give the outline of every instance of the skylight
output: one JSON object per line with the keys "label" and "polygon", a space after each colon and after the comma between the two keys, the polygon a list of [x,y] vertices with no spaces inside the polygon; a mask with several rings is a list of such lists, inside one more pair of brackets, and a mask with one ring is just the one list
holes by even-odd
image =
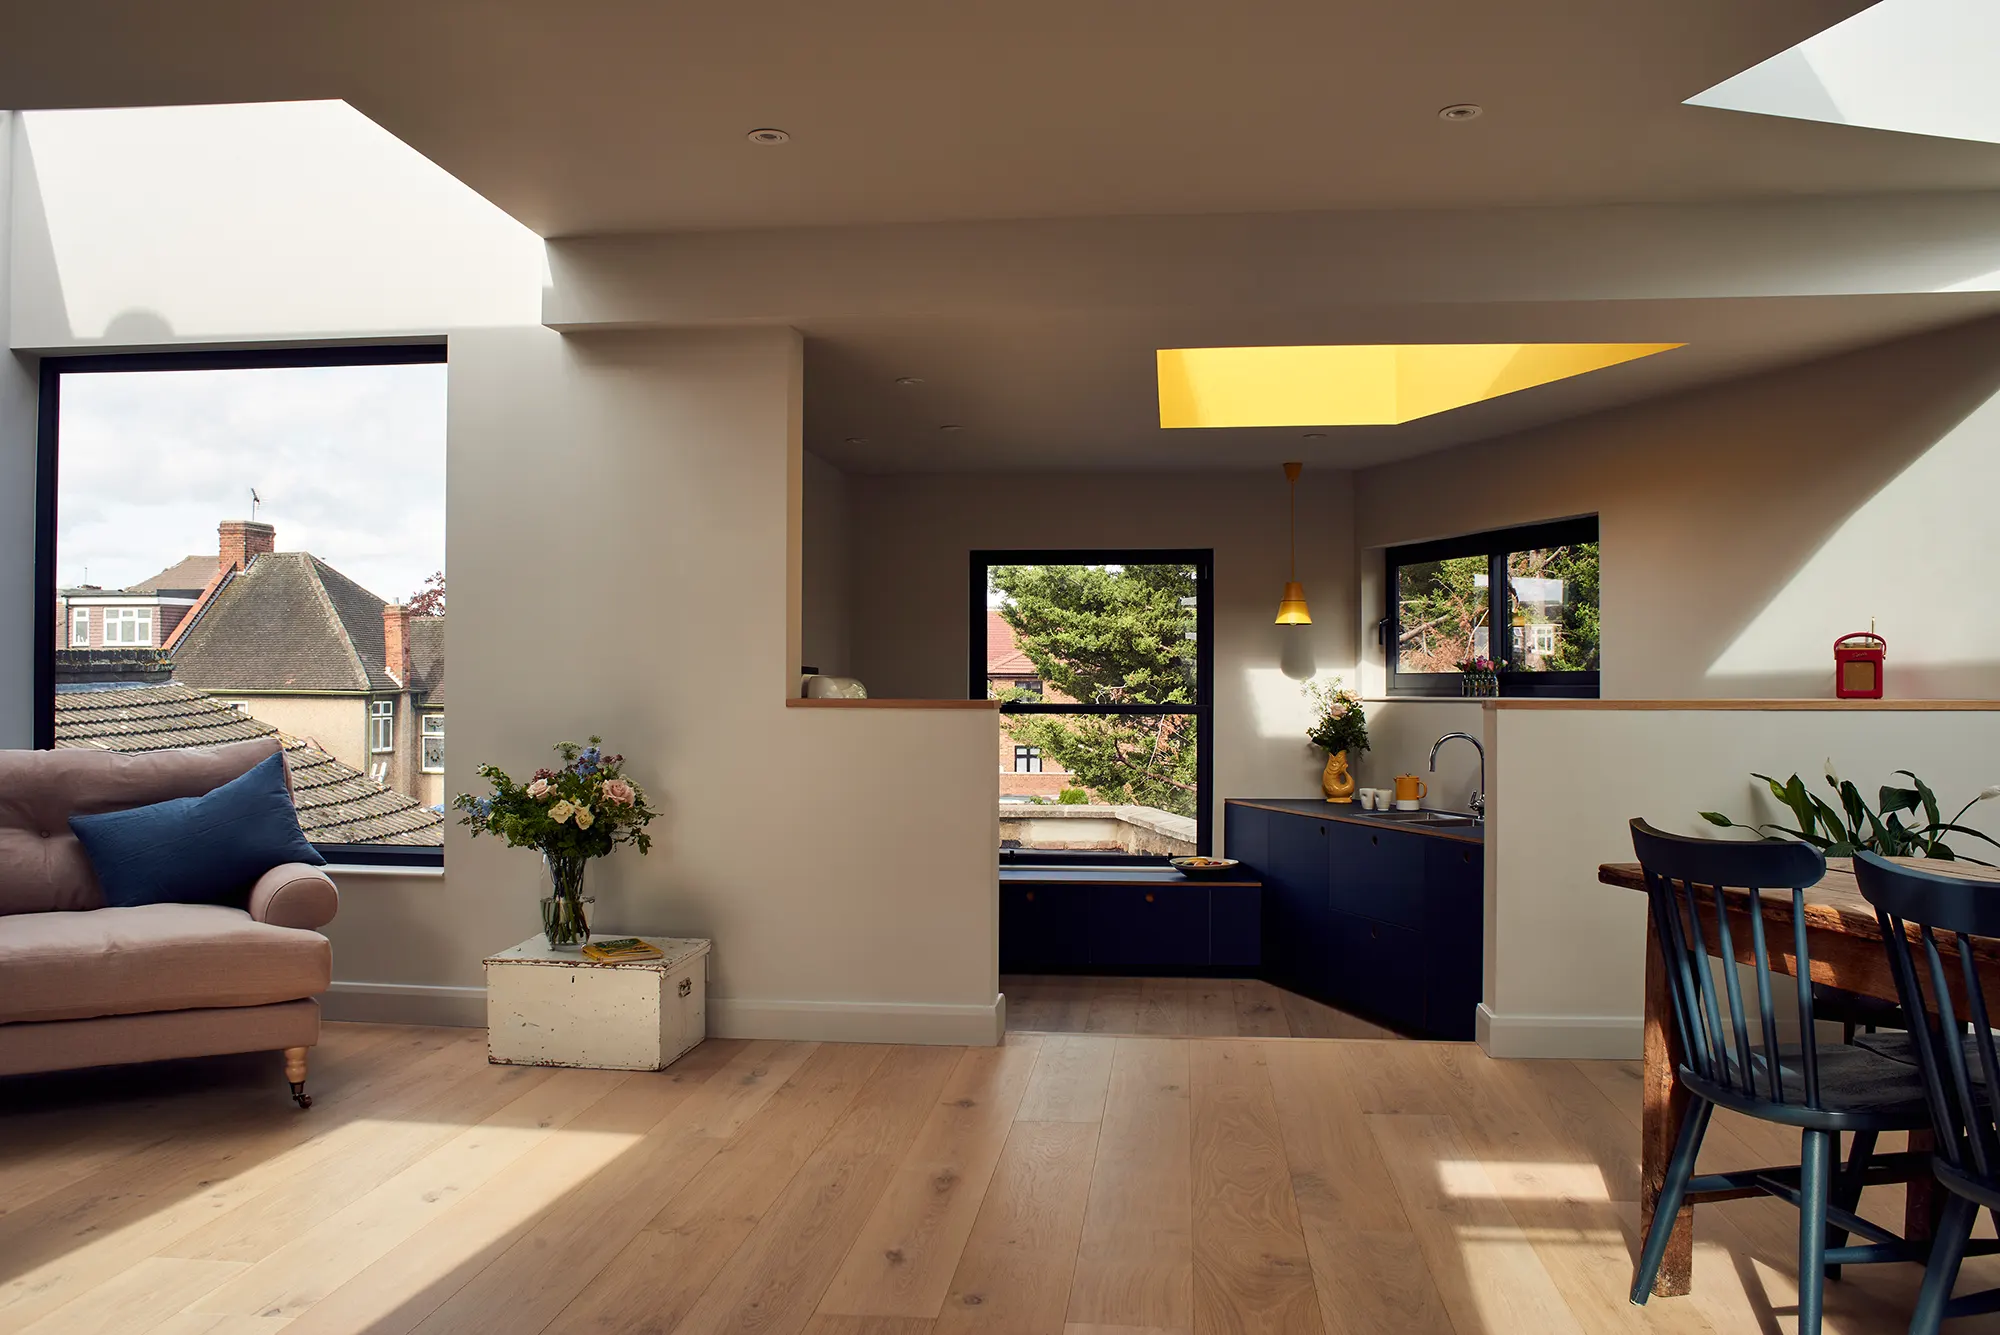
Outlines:
{"label": "skylight", "polygon": [[2000,6],[1989,0],[1883,0],[1879,3],[1687,100],[1687,104],[1946,138],[2000,143],[2000,100],[1993,96],[1994,69],[2000,60]]}
{"label": "skylight", "polygon": [[1157,351],[1160,418],[1162,428],[1385,425],[1397,424],[1673,349],[1678,343],[1510,343],[1480,344],[1350,345],[1165,349]]}

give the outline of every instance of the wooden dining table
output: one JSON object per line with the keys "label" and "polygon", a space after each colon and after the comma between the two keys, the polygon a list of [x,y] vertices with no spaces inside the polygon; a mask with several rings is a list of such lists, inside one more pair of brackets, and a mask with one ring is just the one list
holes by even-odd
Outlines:
{"label": "wooden dining table", "polygon": [[[1825,878],[1805,891],[1806,947],[1812,981],[1893,1002],[1898,998],[1874,907],[1861,895],[1848,858],[1829,858]],[[1649,914],[1645,988],[1641,1201],[1641,1237],[1649,1228],[1689,1097],[1676,1076],[1682,1057],[1663,960]],[[1692,1283],[1693,1205],[1743,1193],[1690,1193],[1678,1216],[1653,1292],[1660,1296],[1686,1294]],[[1792,947],[1790,894],[1766,892],[1761,908],[1767,924],[1779,923],[1783,930],[1769,934],[1771,972],[1797,976]],[[1906,1237],[1928,1237],[1932,1216],[1931,1183],[1911,1181],[1906,1198]],[[1740,963],[1747,963],[1749,891],[1725,891]],[[1609,863],[1599,866],[1600,882],[1644,893],[1646,883],[1638,863]],[[2000,991],[2000,947],[1981,941],[1974,950],[1982,988]],[[1925,860],[1925,870],[2000,882],[2000,870],[1960,861]],[[1912,1133],[1911,1149],[1929,1149],[1928,1133]]]}

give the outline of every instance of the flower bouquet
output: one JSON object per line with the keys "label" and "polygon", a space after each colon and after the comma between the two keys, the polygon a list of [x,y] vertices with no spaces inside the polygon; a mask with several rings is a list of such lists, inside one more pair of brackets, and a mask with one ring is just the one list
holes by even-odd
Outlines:
{"label": "flower bouquet", "polygon": [[1461,675],[1464,695],[1475,697],[1497,697],[1499,693],[1499,666],[1495,660],[1482,656],[1475,656],[1458,662],[1454,665]]}
{"label": "flower bouquet", "polygon": [[652,842],[644,827],[656,817],[640,786],[623,776],[624,756],[604,754],[599,737],[592,736],[587,747],[564,741],[554,747],[563,763],[559,768],[540,768],[526,784],[519,784],[495,764],[481,764],[477,772],[493,786],[489,796],[458,795],[452,802],[475,837],[492,833],[512,847],[532,848],[542,853],[551,889],[542,902],[544,934],[551,949],[579,947],[589,941],[587,907],[593,901],[582,893],[585,866],[591,858],[604,856],[620,844],[631,844],[645,855]]}
{"label": "flower bouquet", "polygon": [[1350,751],[1356,759],[1369,748],[1364,709],[1359,694],[1343,689],[1338,677],[1328,681],[1309,683],[1303,691],[1314,707],[1315,721],[1306,734],[1310,742],[1326,751],[1328,756],[1321,778],[1322,791],[1330,803],[1351,803],[1357,782],[1349,771]]}

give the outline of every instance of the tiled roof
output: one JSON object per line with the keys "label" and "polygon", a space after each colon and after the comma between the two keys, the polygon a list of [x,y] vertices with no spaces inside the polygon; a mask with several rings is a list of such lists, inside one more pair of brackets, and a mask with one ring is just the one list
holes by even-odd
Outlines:
{"label": "tiled roof", "polygon": [[312,555],[300,552],[264,553],[223,583],[174,647],[175,677],[191,686],[208,691],[397,691],[398,685],[385,669],[382,600]]}
{"label": "tiled roof", "polygon": [[1035,676],[1036,670],[1027,655],[1019,649],[1015,631],[1006,622],[998,611],[989,610],[987,616],[987,648],[986,652],[987,674],[991,676]]}
{"label": "tiled roof", "polygon": [[56,747],[93,748],[122,752],[146,752],[278,736],[285,750],[301,827],[312,842],[441,846],[443,818],[439,813],[345,765],[302,740],[281,733],[265,722],[179,683],[98,690],[58,690],[56,697]]}
{"label": "tiled roof", "polygon": [[215,573],[219,557],[212,553],[207,555],[191,555],[147,580],[131,586],[127,592],[160,593],[171,591],[198,593],[205,588]]}
{"label": "tiled roof", "polygon": [[426,694],[424,705],[441,708],[444,704],[445,652],[445,617],[432,617],[412,617],[409,622],[411,680],[408,684],[411,691]]}

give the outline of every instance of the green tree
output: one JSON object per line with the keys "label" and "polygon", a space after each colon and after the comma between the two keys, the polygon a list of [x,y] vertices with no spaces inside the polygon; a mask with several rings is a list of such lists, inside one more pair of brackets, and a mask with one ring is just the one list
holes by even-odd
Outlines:
{"label": "green tree", "polygon": [[1446,673],[1455,671],[1458,663],[1475,655],[1475,632],[1488,624],[1489,610],[1488,591],[1484,583],[1489,567],[1487,557],[1480,555],[1402,566],[1398,573],[1399,669],[1419,673]]}
{"label": "green tree", "polygon": [[[1195,572],[1180,565],[1113,566],[994,566],[989,580],[1004,599],[999,610],[1044,684],[1045,703],[1195,704]],[[1196,814],[1196,720],[1191,714],[1154,716],[1007,715],[1003,723],[1017,744],[1037,746],[1101,801],[1146,805],[1191,817]]]}

